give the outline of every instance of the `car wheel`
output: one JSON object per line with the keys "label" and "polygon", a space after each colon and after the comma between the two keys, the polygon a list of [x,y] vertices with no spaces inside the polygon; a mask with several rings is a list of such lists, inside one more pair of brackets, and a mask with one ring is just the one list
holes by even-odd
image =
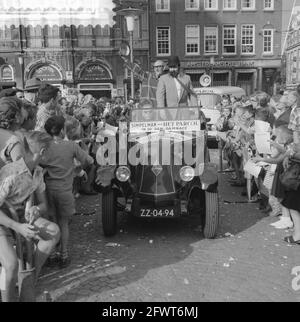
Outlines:
{"label": "car wheel", "polygon": [[210,239],[212,239],[216,237],[218,227],[219,223],[219,208],[218,197],[218,193],[215,193],[205,192],[205,202],[206,206],[204,230],[204,237]]}
{"label": "car wheel", "polygon": [[104,235],[108,237],[115,235],[117,230],[117,202],[116,193],[113,189],[111,191],[103,193],[102,198],[102,227]]}

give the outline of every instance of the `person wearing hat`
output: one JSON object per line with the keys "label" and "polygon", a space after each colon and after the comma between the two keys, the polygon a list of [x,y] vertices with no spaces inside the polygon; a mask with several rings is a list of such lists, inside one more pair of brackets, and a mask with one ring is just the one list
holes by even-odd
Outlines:
{"label": "person wearing hat", "polygon": [[9,88],[1,90],[0,94],[0,98],[5,97],[12,97],[16,95],[17,91],[15,88]]}
{"label": "person wearing hat", "polygon": [[183,106],[181,107],[192,106],[198,106],[197,96],[193,89],[191,80],[189,75],[185,74],[180,68],[180,61],[178,56],[173,56],[169,58],[168,63],[169,71],[166,75],[162,75],[159,79],[158,83],[156,96],[157,100],[157,105],[159,108],[170,107],[176,107]]}
{"label": "person wearing hat", "polygon": [[28,79],[25,84],[24,94],[24,98],[31,103],[36,104],[37,106],[38,100],[38,93],[39,89],[42,84],[42,81],[38,78],[31,78],[33,79]]}
{"label": "person wearing hat", "polygon": [[156,96],[158,81],[161,75],[163,75],[165,67],[165,63],[161,60],[158,60],[154,62],[153,67],[153,72],[149,73],[148,78],[144,80],[142,84],[141,97],[141,101],[147,99],[147,100],[151,100],[153,107],[157,107]]}

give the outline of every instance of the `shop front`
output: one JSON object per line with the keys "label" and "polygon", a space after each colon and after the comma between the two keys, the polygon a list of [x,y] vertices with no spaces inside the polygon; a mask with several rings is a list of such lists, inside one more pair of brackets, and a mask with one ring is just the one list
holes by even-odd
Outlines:
{"label": "shop front", "polygon": [[64,78],[63,75],[64,74],[61,67],[53,64],[54,63],[48,62],[36,62],[27,67],[26,79],[37,78],[39,78],[42,82],[50,84],[59,87],[61,87],[61,83]]}
{"label": "shop front", "polygon": [[213,65],[208,61],[183,61],[182,66],[186,73],[190,75],[194,87],[199,87],[199,78],[205,73],[209,74],[212,78],[212,86],[238,86],[244,89],[248,96],[257,90],[262,91],[262,90],[272,95],[274,91],[274,84],[276,80],[276,76],[281,67],[281,60],[246,60],[242,61],[226,60],[216,60]]}
{"label": "shop front", "polygon": [[77,68],[78,72],[77,81],[77,89],[85,95],[88,94],[94,95],[93,96],[98,99],[104,97],[111,98],[112,96],[114,80],[113,79],[111,70],[109,66],[102,62],[88,62],[83,65]]}
{"label": "shop front", "polygon": [[13,67],[7,64],[5,64],[0,67],[0,88],[3,89],[14,87],[16,86]]}

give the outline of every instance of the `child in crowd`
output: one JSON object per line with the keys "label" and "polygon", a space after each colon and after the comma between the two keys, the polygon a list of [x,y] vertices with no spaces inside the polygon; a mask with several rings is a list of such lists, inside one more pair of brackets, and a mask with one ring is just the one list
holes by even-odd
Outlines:
{"label": "child in crowd", "polygon": [[228,131],[233,129],[232,124],[231,122],[230,124],[230,120],[232,116],[231,111],[232,111],[232,107],[230,105],[226,105],[228,106],[223,107],[221,111],[221,115],[216,124],[216,130],[220,132],[228,132]]}
{"label": "child in crowd", "polygon": [[35,130],[38,131],[45,131],[44,126],[48,118],[55,115],[59,115],[62,113],[61,112],[59,108],[58,102],[60,98],[59,94],[59,90],[57,87],[47,84],[43,84],[39,89],[38,97],[41,104],[39,107],[37,114]]}
{"label": "child in crowd", "polygon": [[61,245],[60,264],[61,268],[68,267],[70,260],[68,253],[69,229],[69,219],[75,212],[75,200],[72,192],[74,175],[74,158],[78,160],[83,167],[93,164],[94,160],[74,142],[64,140],[65,136],[65,119],[60,116],[53,116],[46,121],[45,126],[45,131],[53,137],[53,141],[50,146],[42,161],[42,165],[46,170],[45,180],[47,187],[47,194],[49,203],[50,211],[61,229]]}
{"label": "child in crowd", "polygon": [[[66,116],[65,121],[65,131],[66,133],[65,140],[69,141],[68,140],[76,142],[82,150],[83,149],[87,154],[88,152],[88,146],[81,140],[82,136],[82,127],[79,121],[74,117],[70,116]],[[82,183],[87,181],[88,177],[86,171],[84,171],[82,167],[80,162],[78,160],[74,159],[74,176],[75,174],[73,185],[73,192],[75,199],[79,198],[81,189],[81,185]]]}
{"label": "child in crowd", "polygon": [[289,130],[290,128],[293,132],[293,137],[295,145],[300,143],[300,84],[297,89],[298,91],[298,95],[299,95],[298,99],[294,105],[292,111],[290,115]]}
{"label": "child in crowd", "polygon": [[[36,242],[36,250],[34,254],[34,264],[37,278],[44,263],[52,251],[59,240],[60,234],[58,226],[42,217],[47,211],[47,205],[45,191],[45,185],[43,177],[43,171],[38,165],[44,153],[52,140],[46,133],[37,132],[33,132],[26,136],[25,153],[24,158],[6,165],[0,171],[0,260],[2,267],[5,271],[5,290],[2,290],[2,301],[8,302],[17,300],[16,291],[15,287],[18,277],[18,262],[16,252],[13,245],[12,235],[12,230],[28,239],[34,239]],[[6,202],[8,202],[17,210],[19,217],[19,223],[12,219]],[[25,204],[32,194],[35,196],[37,205],[33,206],[25,213]]]}
{"label": "child in crowd", "polygon": [[293,227],[293,223],[290,217],[290,213],[288,209],[284,206],[278,207],[278,201],[282,201],[284,199],[285,195],[284,187],[282,185],[279,179],[280,175],[283,171],[283,167],[282,163],[286,155],[287,148],[293,141],[292,131],[287,128],[287,126],[282,125],[275,129],[276,142],[270,141],[274,151],[271,157],[262,157],[258,156],[253,160],[256,162],[262,161],[270,164],[274,164],[278,165],[276,170],[274,174],[274,178],[272,188],[270,192],[270,202],[274,215],[279,215],[281,211],[282,217],[281,215],[280,220],[272,224],[271,225],[278,229],[287,229]]}

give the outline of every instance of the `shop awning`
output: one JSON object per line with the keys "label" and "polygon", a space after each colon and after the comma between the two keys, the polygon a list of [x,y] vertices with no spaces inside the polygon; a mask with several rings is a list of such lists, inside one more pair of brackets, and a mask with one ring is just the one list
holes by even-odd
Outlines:
{"label": "shop awning", "polygon": [[0,87],[3,88],[9,88],[14,87],[16,86],[16,82],[13,81],[9,82],[3,82],[1,79],[0,82]]}
{"label": "shop awning", "polygon": [[94,26],[99,25],[104,26],[108,25],[111,26],[114,24],[113,17],[116,14],[112,11],[115,6],[112,0],[0,0],[0,27],[9,26],[13,25],[17,26],[21,25],[28,26],[30,25],[34,27],[38,25],[43,26],[47,25],[51,26],[58,25],[73,25],[77,26],[81,25],[86,26],[90,25]]}

